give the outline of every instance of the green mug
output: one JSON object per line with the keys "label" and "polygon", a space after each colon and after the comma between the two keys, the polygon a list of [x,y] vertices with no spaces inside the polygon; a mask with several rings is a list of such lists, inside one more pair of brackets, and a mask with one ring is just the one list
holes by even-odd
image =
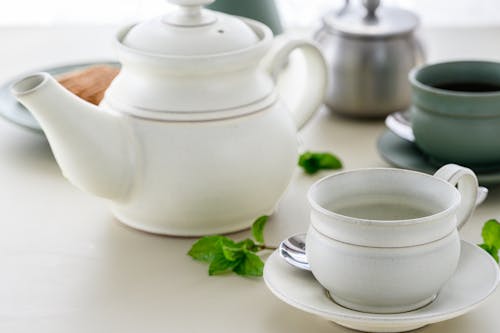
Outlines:
{"label": "green mug", "polygon": [[218,0],[207,6],[208,8],[226,13],[250,18],[261,22],[267,25],[272,30],[275,35],[283,33],[283,30],[279,14],[274,0]]}
{"label": "green mug", "polygon": [[412,126],[417,146],[433,160],[441,163],[457,163],[478,170],[500,169],[500,63],[484,61],[453,61],[433,64],[420,67],[410,72],[409,77],[412,87],[412,93],[413,105],[411,110]]}

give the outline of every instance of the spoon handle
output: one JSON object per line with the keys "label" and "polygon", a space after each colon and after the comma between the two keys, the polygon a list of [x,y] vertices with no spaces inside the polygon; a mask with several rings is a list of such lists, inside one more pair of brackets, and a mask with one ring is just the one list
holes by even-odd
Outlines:
{"label": "spoon handle", "polygon": [[415,139],[411,125],[410,119],[408,117],[405,112],[396,112],[391,114],[386,118],[385,123],[388,128],[394,133],[403,139],[411,142],[415,142]]}
{"label": "spoon handle", "polygon": [[280,256],[289,264],[295,267],[303,270],[310,271],[310,266],[309,266],[305,252],[305,237],[306,235],[302,233],[287,238],[280,243],[278,251]]}

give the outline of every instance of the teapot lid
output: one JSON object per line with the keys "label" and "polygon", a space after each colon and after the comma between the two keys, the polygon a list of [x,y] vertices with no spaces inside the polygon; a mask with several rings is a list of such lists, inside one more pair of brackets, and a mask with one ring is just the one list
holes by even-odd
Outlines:
{"label": "teapot lid", "polygon": [[218,54],[247,48],[257,43],[260,39],[257,33],[244,21],[237,17],[205,9],[201,6],[212,3],[216,0],[166,0],[179,6],[173,11],[163,16],[151,19],[133,26],[121,40],[122,44],[133,49],[149,53],[174,56],[192,56]]}
{"label": "teapot lid", "polygon": [[379,8],[380,0],[362,0],[364,8],[354,9],[347,6],[338,13],[330,13],[323,18],[325,25],[336,32],[356,37],[386,37],[405,34],[409,33],[415,30],[419,23],[419,18],[412,12],[403,9],[384,7]]}

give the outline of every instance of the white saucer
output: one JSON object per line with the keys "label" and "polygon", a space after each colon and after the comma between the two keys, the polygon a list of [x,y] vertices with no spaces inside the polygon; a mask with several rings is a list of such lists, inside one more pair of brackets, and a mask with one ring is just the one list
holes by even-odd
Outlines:
{"label": "white saucer", "polygon": [[402,332],[412,330],[423,326],[457,317],[471,310],[483,302],[495,289],[499,280],[499,270],[498,265],[489,254],[475,245],[462,241],[460,261],[456,273],[444,286],[435,300],[429,305],[414,311],[397,314],[379,314],[363,313],[345,308],[331,301],[323,287],[316,281],[310,272],[300,270],[289,265],[275,252],[268,258],[264,270],[264,279],[267,286],[278,298],[292,306],[307,312],[318,315],[343,326],[357,330],[371,332]]}

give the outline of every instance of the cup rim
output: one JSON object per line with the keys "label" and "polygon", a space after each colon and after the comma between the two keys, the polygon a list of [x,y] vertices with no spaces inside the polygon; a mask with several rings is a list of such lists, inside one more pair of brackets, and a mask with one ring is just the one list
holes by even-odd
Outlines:
{"label": "cup rim", "polygon": [[[348,223],[365,225],[366,226],[389,226],[412,225],[433,221],[447,215],[456,210],[460,203],[460,193],[454,186],[447,181],[443,179],[417,171],[393,168],[360,168],[340,172],[323,177],[314,183],[309,189],[307,193],[308,202],[313,210],[325,215]],[[374,220],[361,218],[357,218],[340,214],[325,208],[316,201],[313,197],[315,191],[326,181],[332,178],[341,177],[347,174],[358,172],[377,171],[382,171],[397,172],[401,174],[412,174],[431,178],[435,181],[439,182],[450,188],[453,193],[454,198],[452,203],[446,208],[436,213],[417,218],[390,220]]]}
{"label": "cup rim", "polygon": [[452,64],[487,64],[496,65],[500,67],[500,62],[486,60],[474,59],[469,60],[463,60],[443,61],[425,64],[415,67],[409,72],[408,77],[411,84],[416,87],[424,91],[440,95],[448,96],[465,97],[475,97],[479,98],[484,97],[500,97],[500,91],[488,92],[466,92],[449,90],[433,87],[418,80],[417,77],[418,73],[422,71],[423,69],[431,67],[438,67],[443,65]]}

